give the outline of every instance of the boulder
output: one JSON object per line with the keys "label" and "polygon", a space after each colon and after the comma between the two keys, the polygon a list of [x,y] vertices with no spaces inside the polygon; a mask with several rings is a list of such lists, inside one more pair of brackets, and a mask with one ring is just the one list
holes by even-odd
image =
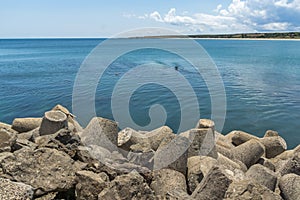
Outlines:
{"label": "boulder", "polygon": [[259,141],[264,145],[265,149],[266,158],[273,158],[282,153],[286,150],[287,150],[287,145],[285,141],[282,137],[278,136],[273,136],[271,137],[265,137],[260,139]]}
{"label": "boulder", "polygon": [[241,180],[239,181],[235,181],[231,183],[225,195],[225,200],[233,200],[231,199],[240,200],[250,200],[254,199],[261,200],[282,200],[282,198],[277,194],[273,192],[267,188],[257,183],[255,183],[250,180]]}
{"label": "boulder", "polygon": [[228,140],[229,140],[236,146],[240,145],[252,139],[256,139],[259,140],[259,138],[251,134],[247,133],[243,131],[239,131],[235,130],[233,131],[232,131],[225,136]]}
{"label": "boulder", "polygon": [[257,140],[256,139],[252,139],[236,147],[232,150],[232,154],[235,159],[239,160],[244,163],[247,167],[248,168],[257,162],[261,156],[263,156],[265,152],[264,146]]}
{"label": "boulder", "polygon": [[155,193],[155,195],[159,195],[164,199],[167,194],[167,193],[172,191],[175,190],[187,193],[186,181],[185,176],[181,173],[171,169],[159,169],[161,170],[157,170],[153,171],[153,178],[150,187],[152,188]]}
{"label": "boulder", "polygon": [[218,163],[218,161],[217,160],[207,156],[195,156],[188,158],[187,169],[188,167],[187,179],[188,187],[188,191],[191,195],[196,188],[198,184],[202,181],[203,177],[207,175],[210,169],[217,165]]}
{"label": "boulder", "polygon": [[34,188],[33,188],[29,185],[22,183],[18,182],[14,182],[8,179],[6,179],[0,178],[0,199],[3,200],[9,200],[13,199],[17,200],[22,199],[26,200],[30,200],[33,198]]}
{"label": "boulder", "polygon": [[8,131],[7,129],[1,128],[0,129],[0,153],[3,152],[9,152],[11,151],[11,147],[16,143],[16,139],[17,139],[16,133]]}
{"label": "boulder", "polygon": [[15,180],[32,186],[36,189],[34,194],[38,196],[49,192],[56,191],[66,191],[73,187],[75,183],[75,172],[79,170],[74,160],[71,159],[68,155],[63,152],[58,151],[54,149],[44,148],[34,150],[26,148],[23,148],[19,150],[14,152],[14,157],[8,157],[2,160],[1,164],[4,172],[9,175]]}
{"label": "boulder", "polygon": [[37,128],[41,125],[42,119],[43,118],[15,118],[13,121],[12,125],[12,129],[13,129],[20,133],[27,132]]}
{"label": "boulder", "polygon": [[118,150],[117,146],[118,132],[118,127],[117,123],[111,120],[99,117],[94,117],[89,123],[82,133],[79,134],[82,142],[85,146],[94,145],[100,146],[112,152],[112,151],[116,151]]}
{"label": "boulder", "polygon": [[136,172],[131,172],[131,173],[124,175],[118,176],[111,182],[108,185],[98,196],[98,200],[111,200],[115,199],[116,200],[120,199],[125,200],[137,200],[141,199],[142,200],[151,199],[155,199],[155,196],[153,192],[147,184],[144,178]]}
{"label": "boulder", "polygon": [[22,133],[17,134],[18,139],[24,139],[28,140],[32,142],[34,142],[35,138],[40,136],[39,132],[39,128],[35,128],[37,129],[34,129],[30,131]]}
{"label": "boulder", "polygon": [[76,188],[76,199],[79,200],[86,200],[84,199],[96,200],[98,199],[98,195],[103,189],[107,187],[109,183],[107,182],[109,181],[108,177],[105,173],[97,174],[93,172],[89,171],[80,171],[76,172],[76,183],[77,181]]}
{"label": "boulder", "polygon": [[175,170],[184,174],[186,174],[187,164],[188,154],[188,150],[190,143],[188,139],[179,135],[176,136],[176,137],[164,146],[160,145],[154,156],[154,170],[158,170],[163,168],[167,168]]}
{"label": "boulder", "polygon": [[46,112],[42,120],[41,125],[39,131],[41,136],[42,135],[46,135],[53,134],[60,130],[60,129],[67,128],[68,124],[67,123],[67,117],[63,112],[59,111],[49,111],[47,112]]}
{"label": "boulder", "polygon": [[279,189],[280,187],[282,197],[286,200],[295,200],[300,199],[300,176],[295,174],[287,174],[282,177],[281,178],[279,182]]}
{"label": "boulder", "polygon": [[208,199],[212,200],[216,200],[223,199],[228,188],[232,181],[218,166],[214,166],[204,178],[201,182],[196,188],[194,192],[192,194],[192,198],[202,200]]}
{"label": "boulder", "polygon": [[277,181],[277,177],[274,172],[267,168],[259,164],[254,164],[256,165],[251,166],[247,172],[246,173],[247,178],[248,178],[259,184],[263,185],[269,189],[273,191],[275,191],[275,189]]}

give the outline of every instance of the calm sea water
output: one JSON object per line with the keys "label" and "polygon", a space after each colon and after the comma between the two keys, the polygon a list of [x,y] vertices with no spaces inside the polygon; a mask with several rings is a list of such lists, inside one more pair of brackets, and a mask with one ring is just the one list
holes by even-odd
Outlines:
{"label": "calm sea water", "polygon": [[[226,92],[227,102],[227,110],[225,124],[222,133],[227,133],[233,129],[243,130],[262,137],[267,129],[277,130],[286,139],[291,149],[300,143],[300,41],[261,41],[221,40],[196,40],[202,45],[212,58],[217,66],[223,80]],[[59,103],[72,110],[72,94],[75,77],[81,64],[92,49],[104,40],[102,39],[18,39],[16,40],[0,40],[0,121],[10,123],[17,117],[33,117],[42,116],[44,112]],[[152,61],[170,66],[179,66],[179,70],[190,82],[197,94],[200,106],[201,118],[209,118],[211,113],[211,102],[205,82],[201,77],[195,76],[195,72],[180,58],[167,52],[151,49],[141,49],[127,54],[117,59],[105,73],[97,89],[95,106],[97,111],[97,115],[108,118],[113,118],[111,110],[111,96],[114,86],[122,75],[134,66]],[[165,107],[168,115],[166,124],[176,131],[180,120],[180,106],[173,93],[168,88],[153,84],[148,84],[138,89],[132,96],[129,107],[131,116],[135,122],[142,126],[147,125],[150,121],[148,113],[151,105],[158,103]],[[116,47],[112,47],[107,53],[113,53]],[[89,119],[82,119],[83,125]]]}

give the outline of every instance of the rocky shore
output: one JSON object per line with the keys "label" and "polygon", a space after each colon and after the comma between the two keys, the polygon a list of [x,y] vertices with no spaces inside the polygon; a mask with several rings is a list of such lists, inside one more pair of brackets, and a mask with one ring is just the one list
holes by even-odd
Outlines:
{"label": "rocky shore", "polygon": [[119,131],[117,122],[99,117],[94,117],[84,129],[79,125],[74,115],[61,105],[57,105],[40,118],[16,118],[11,125],[0,123],[0,200],[35,199],[39,200],[62,199],[116,200],[147,199],[192,199],[209,200],[230,199],[295,200],[300,199],[300,145],[294,149],[288,151],[285,140],[275,131],[268,130],[262,139],[242,131],[233,131],[225,135],[215,131],[213,121],[206,119],[200,119],[193,129],[176,135],[170,128],[165,126],[148,132],[135,130],[128,128]]}

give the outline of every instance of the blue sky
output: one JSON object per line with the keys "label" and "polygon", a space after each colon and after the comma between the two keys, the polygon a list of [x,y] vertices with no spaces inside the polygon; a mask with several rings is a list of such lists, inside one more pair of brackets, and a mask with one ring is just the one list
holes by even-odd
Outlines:
{"label": "blue sky", "polygon": [[132,29],[147,27],[162,27],[171,29],[184,34],[228,33],[251,32],[300,31],[300,0],[220,0],[208,1],[182,0],[90,0],[26,0],[22,1],[12,0],[0,0],[0,38],[54,37],[110,37],[121,32]]}

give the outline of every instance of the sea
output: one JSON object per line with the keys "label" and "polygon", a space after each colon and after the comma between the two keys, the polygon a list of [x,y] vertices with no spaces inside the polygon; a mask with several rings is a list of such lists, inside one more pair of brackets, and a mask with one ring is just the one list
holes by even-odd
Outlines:
{"label": "sea", "polygon": [[[195,41],[207,54],[214,64],[222,82],[226,99],[222,103],[225,109],[224,122],[218,131],[225,134],[233,130],[241,130],[262,137],[267,130],[276,130],[288,142],[288,147],[292,148],[300,144],[300,41],[286,40],[232,40],[210,39],[196,39]],[[58,103],[72,111],[73,105],[74,86],[81,68],[96,47],[98,47],[108,39],[0,39],[0,121],[11,124],[14,118],[29,117],[40,117]],[[111,119],[115,119],[114,113],[112,109],[112,97],[116,85],[127,72],[138,66],[156,63],[161,66],[166,66],[180,74],[187,80],[196,95],[199,106],[195,107],[186,100],[183,104],[174,91],[168,85],[158,84],[156,78],[152,83],[146,82],[132,91],[128,104],[118,105],[126,108],[133,122],[144,128],[151,122],[151,114],[153,105],[160,105],[168,116],[163,124],[171,127],[176,133],[182,120],[190,120],[194,125],[187,128],[194,128],[195,124],[199,118],[211,118],[213,107],[210,90],[207,79],[180,55],[163,49],[147,48],[140,48],[117,56],[108,66],[100,66],[104,71],[97,82],[93,100],[84,98],[89,96],[82,92],[83,104],[91,104],[95,109],[95,115]],[[143,42],[162,44],[166,41],[176,44],[181,39],[121,39],[120,44],[129,48]],[[116,39],[113,44],[105,49],[104,57],[115,54],[120,48]],[[185,108],[199,111],[199,117],[181,116]],[[182,52],[190,57],[200,57],[193,48],[183,48]],[[81,116],[78,120],[82,126],[86,126],[92,115],[85,118]],[[178,90],[185,90],[176,86],[181,84],[180,79],[170,83]],[[135,77],[143,77],[143,72],[135,70]],[[211,75],[209,82],[214,85],[216,77]],[[187,92],[183,99],[192,99]],[[118,120],[122,119],[122,113],[118,115]],[[155,75],[147,72],[150,76]]]}

